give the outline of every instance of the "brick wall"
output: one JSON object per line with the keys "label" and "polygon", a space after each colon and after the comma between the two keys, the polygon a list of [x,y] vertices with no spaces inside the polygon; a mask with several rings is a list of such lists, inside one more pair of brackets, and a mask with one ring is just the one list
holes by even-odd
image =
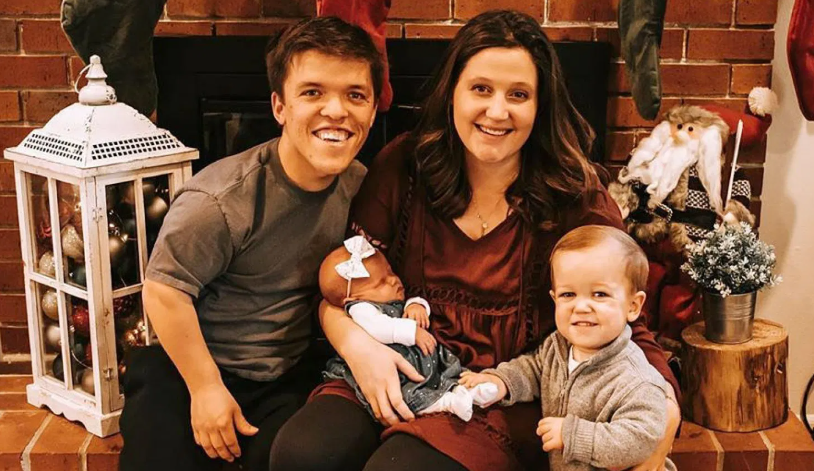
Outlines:
{"label": "brick wall", "polygon": [[[694,103],[715,102],[741,110],[747,95],[752,86],[769,86],[774,45],[774,27],[778,0],[669,0],[661,53],[664,91],[663,110],[681,102]],[[425,38],[451,37],[466,20],[487,9],[496,7],[520,9],[538,19],[553,40],[604,41],[612,43],[615,51],[609,83],[607,166],[618,169],[631,149],[655,123],[642,120],[636,112],[619,55],[619,40],[615,22],[618,0],[393,0],[388,31],[390,37]],[[59,0],[13,0],[0,2],[0,149],[18,144],[31,130],[44,124],[55,112],[74,102],[73,79],[84,65],[72,51],[58,24]],[[269,35],[297,18],[315,14],[314,0],[169,0],[156,34],[166,36]],[[0,354],[28,353],[23,288],[23,280],[11,162],[0,160]],[[765,147],[742,153],[742,161],[752,183],[755,200],[753,208],[759,215]],[[11,371],[0,361],[0,371]]]}

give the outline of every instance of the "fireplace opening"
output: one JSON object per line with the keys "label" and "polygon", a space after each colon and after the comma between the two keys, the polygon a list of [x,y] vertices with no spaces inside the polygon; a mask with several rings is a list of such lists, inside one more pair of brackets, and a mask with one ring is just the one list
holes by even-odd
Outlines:
{"label": "fireplace opening", "polygon": [[[264,52],[268,39],[264,37],[194,37],[190,38],[154,38],[154,52],[159,91],[157,114],[157,124],[171,132],[185,144],[200,149],[200,159],[192,164],[194,172],[221,158],[241,151],[279,135],[280,130],[271,113],[269,89],[265,73]],[[432,73],[448,44],[449,40],[424,40],[390,39],[387,44],[394,98],[393,105],[387,113],[379,113],[358,159],[367,165],[375,154],[390,140],[413,126],[421,97],[421,87]],[[591,158],[598,163],[603,157],[606,125],[607,88],[611,48],[608,43],[590,42],[563,42],[554,44],[561,62],[572,101],[595,130],[597,137]]]}

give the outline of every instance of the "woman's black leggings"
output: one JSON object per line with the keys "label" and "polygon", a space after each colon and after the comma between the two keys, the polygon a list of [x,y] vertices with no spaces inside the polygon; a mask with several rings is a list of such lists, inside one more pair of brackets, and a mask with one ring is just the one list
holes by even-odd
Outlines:
{"label": "woman's black leggings", "polygon": [[379,439],[382,428],[363,408],[342,397],[330,395],[322,395],[315,398],[292,417],[279,432],[271,448],[270,471],[308,470],[321,471],[414,471],[423,469],[437,471],[466,471],[464,467],[419,439],[407,434],[395,434],[382,443]]}

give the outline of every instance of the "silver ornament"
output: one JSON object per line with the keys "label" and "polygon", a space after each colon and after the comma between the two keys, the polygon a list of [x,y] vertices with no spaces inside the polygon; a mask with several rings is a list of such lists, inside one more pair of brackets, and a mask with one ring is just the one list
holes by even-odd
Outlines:
{"label": "silver ornament", "polygon": [[55,263],[53,253],[50,251],[46,251],[40,258],[38,264],[38,272],[46,276],[55,277]]}
{"label": "silver ornament", "polygon": [[95,389],[93,374],[93,370],[90,368],[82,370],[79,374],[79,384],[81,389],[91,395],[94,395]]}
{"label": "silver ornament", "polygon": [[160,225],[169,208],[167,202],[159,196],[155,196],[145,208],[145,212],[146,218],[150,224],[156,225]]}
{"label": "silver ornament", "polygon": [[117,265],[121,261],[122,257],[125,253],[125,241],[122,236],[111,234],[109,236],[109,250],[111,265]]}
{"label": "silver ornament", "polygon": [[69,224],[64,227],[61,232],[61,237],[63,254],[78,261],[84,260],[84,244],[82,239],[74,226]]}
{"label": "silver ornament", "polygon": [[45,345],[49,347],[55,351],[60,351],[61,347],[61,332],[58,324],[48,324],[44,329],[43,334],[43,338],[45,342]]}
{"label": "silver ornament", "polygon": [[58,311],[58,299],[56,291],[52,290],[47,290],[44,294],[41,300],[41,308],[43,313],[49,318],[53,320],[58,321],[59,320]]}

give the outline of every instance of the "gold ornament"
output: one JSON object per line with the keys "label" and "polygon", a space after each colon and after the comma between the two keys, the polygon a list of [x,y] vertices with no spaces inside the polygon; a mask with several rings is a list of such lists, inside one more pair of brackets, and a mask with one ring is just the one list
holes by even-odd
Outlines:
{"label": "gold ornament", "polygon": [[44,294],[41,300],[41,308],[43,313],[49,318],[53,320],[58,321],[59,320],[58,311],[58,299],[56,291],[52,290],[47,290]]}
{"label": "gold ornament", "polygon": [[38,272],[46,276],[55,277],[55,263],[53,253],[50,251],[46,251],[40,258],[38,265]]}
{"label": "gold ornament", "polygon": [[64,227],[61,232],[61,238],[63,254],[78,261],[84,260],[84,244],[82,239],[74,226],[69,224]]}

